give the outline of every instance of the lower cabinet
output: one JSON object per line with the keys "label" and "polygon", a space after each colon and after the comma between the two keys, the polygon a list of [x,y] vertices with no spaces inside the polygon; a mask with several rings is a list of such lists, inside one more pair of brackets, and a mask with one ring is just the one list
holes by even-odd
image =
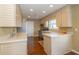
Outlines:
{"label": "lower cabinet", "polygon": [[47,54],[48,55],[63,55],[71,50],[71,35],[64,35],[55,37],[45,36],[44,34],[44,42],[43,40],[44,46],[44,50]]}
{"label": "lower cabinet", "polygon": [[49,55],[51,55],[51,38],[46,36],[44,36],[44,41],[43,42],[44,46],[42,47],[44,47],[44,51]]}
{"label": "lower cabinet", "polygon": [[26,55],[27,53],[27,46],[26,41],[22,41],[18,42],[10,42],[8,43],[4,42],[6,43],[1,43],[0,46],[0,55]]}

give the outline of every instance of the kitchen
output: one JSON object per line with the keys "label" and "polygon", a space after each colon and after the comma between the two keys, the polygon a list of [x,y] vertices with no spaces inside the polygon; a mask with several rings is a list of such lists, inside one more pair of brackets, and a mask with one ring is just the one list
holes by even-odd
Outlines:
{"label": "kitchen", "polygon": [[[78,51],[78,44],[75,42],[79,42],[74,39],[78,39],[77,33],[78,31],[78,23],[74,22],[77,21],[78,21],[78,11],[79,5],[65,5],[61,4],[64,5],[60,8],[56,10],[52,13],[44,17],[37,21],[38,20],[33,21],[33,20],[31,21],[36,23],[34,23],[36,28],[34,28],[35,32],[34,30],[34,36],[32,36],[30,40],[30,38],[27,39],[30,41],[32,41],[32,45],[30,42],[29,47],[32,47],[28,50],[30,50],[29,54],[32,55],[30,54],[34,55],[32,54],[36,55],[40,55],[40,54],[44,55],[48,54],[46,55],[62,55],[66,54],[64,55],[68,54],[72,55],[72,54],[76,55],[79,54]],[[42,13],[43,15],[47,13],[47,11],[43,11]],[[41,28],[42,27],[44,28],[41,30],[41,34],[40,35],[39,31]],[[35,47],[33,44],[36,40],[38,43],[35,43]],[[33,13],[36,11],[33,11],[29,13]],[[56,8],[55,4],[53,7],[54,8]],[[33,9],[34,6],[30,5],[28,6],[32,6]],[[33,16],[27,18],[30,18],[29,21],[32,17]],[[43,46],[39,48],[40,45],[42,45],[40,46]],[[40,51],[40,48],[41,48],[42,51]],[[47,29],[48,27],[49,31]],[[76,35],[77,37],[77,38],[75,37]],[[51,8],[50,6],[49,9]],[[58,6],[60,6],[59,4]],[[41,7],[40,9],[42,9]],[[40,44],[39,46],[39,42]]]}
{"label": "kitchen", "polygon": [[8,5],[10,4],[5,5],[7,4],[3,4],[1,5],[0,6],[0,39],[1,37],[0,44],[0,55],[65,55],[63,54],[68,55],[68,54],[73,55],[71,54],[77,55],[79,54],[78,51],[79,51],[78,46],[79,41],[78,30],[79,29],[78,25],[78,21],[79,17],[78,18],[79,12],[78,14],[79,10],[78,12],[79,8],[79,5],[76,5],[72,4],[74,5],[57,4],[12,4]]}

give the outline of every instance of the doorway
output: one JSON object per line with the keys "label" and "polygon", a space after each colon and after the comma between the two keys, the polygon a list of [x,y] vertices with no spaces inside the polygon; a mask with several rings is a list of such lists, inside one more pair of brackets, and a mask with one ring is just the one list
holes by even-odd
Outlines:
{"label": "doorway", "polygon": [[34,35],[34,22],[32,21],[26,21],[26,32],[28,37],[33,37]]}

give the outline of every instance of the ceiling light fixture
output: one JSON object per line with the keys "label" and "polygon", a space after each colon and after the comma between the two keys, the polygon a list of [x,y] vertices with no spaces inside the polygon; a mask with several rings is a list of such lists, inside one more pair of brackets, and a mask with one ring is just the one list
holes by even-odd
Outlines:
{"label": "ceiling light fixture", "polygon": [[35,11],[32,9],[30,9],[30,11]]}
{"label": "ceiling light fixture", "polygon": [[46,11],[43,11],[43,13],[46,13]]}
{"label": "ceiling light fixture", "polygon": [[53,5],[49,5],[49,7],[55,7]]}

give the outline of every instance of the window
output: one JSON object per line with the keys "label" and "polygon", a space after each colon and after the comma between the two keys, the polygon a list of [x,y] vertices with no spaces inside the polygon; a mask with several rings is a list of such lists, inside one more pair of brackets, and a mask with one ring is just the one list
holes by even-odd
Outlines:
{"label": "window", "polygon": [[50,20],[49,23],[49,29],[54,29],[58,28],[56,25],[56,19],[52,20]]}

